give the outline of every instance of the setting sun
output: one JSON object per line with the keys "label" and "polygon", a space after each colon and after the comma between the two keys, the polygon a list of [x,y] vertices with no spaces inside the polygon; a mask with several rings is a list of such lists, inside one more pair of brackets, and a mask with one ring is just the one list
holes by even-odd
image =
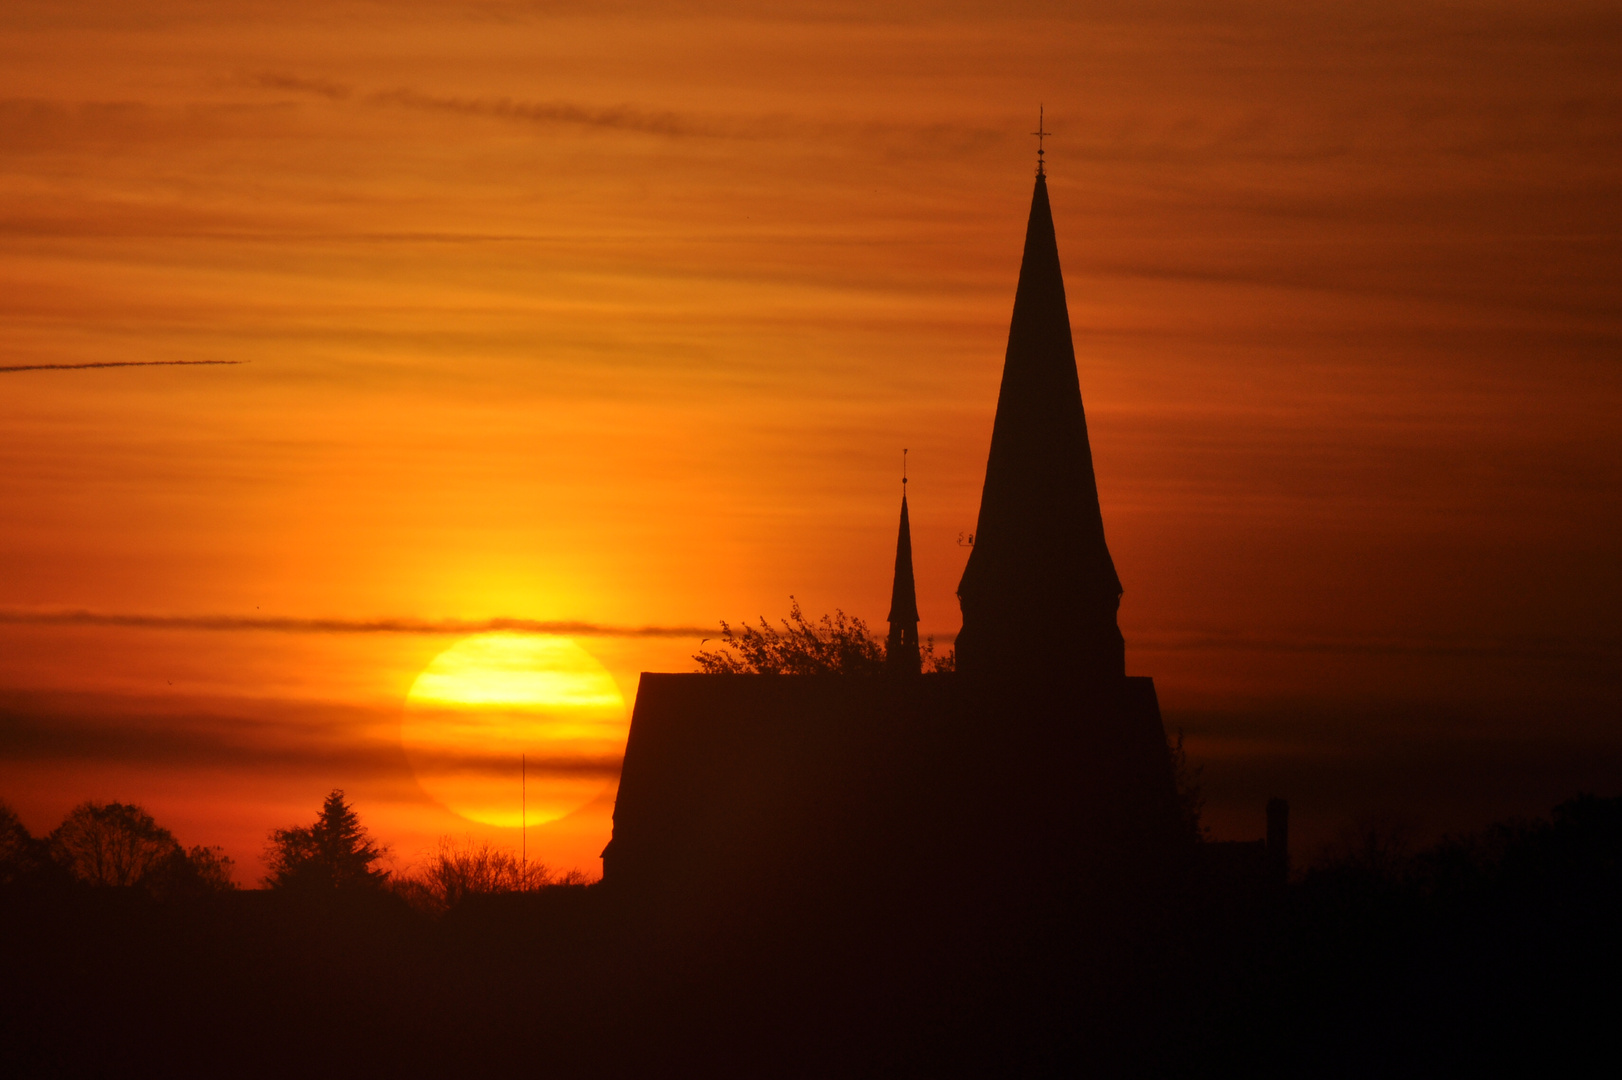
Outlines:
{"label": "setting sun", "polygon": [[[494,632],[466,638],[439,654],[417,677],[406,699],[401,740],[418,782],[431,797],[460,816],[483,824],[507,827],[543,824],[563,817],[586,804],[612,781],[626,738],[626,702],[606,668],[569,637]],[[521,790],[520,759],[527,756],[528,790]]]}

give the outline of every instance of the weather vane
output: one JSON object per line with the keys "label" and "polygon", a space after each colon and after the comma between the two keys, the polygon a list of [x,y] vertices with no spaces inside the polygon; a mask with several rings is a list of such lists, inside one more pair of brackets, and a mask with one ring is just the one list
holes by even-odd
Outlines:
{"label": "weather vane", "polygon": [[1045,106],[1039,103],[1039,120],[1038,131],[1031,133],[1039,139],[1037,177],[1045,177],[1043,140],[1048,133],[1044,129],[1044,120]]}

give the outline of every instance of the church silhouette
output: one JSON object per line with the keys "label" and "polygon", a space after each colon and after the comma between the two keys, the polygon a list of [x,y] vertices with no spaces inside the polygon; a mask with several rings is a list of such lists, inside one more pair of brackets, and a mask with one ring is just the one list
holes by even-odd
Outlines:
{"label": "church silhouette", "polygon": [[[1116,619],[1122,589],[1105,539],[1044,168],[1038,168],[974,543],[958,591],[963,613],[955,673],[921,674],[908,505],[903,494],[888,635],[888,679],[833,676],[644,673],[641,677],[604,867],[609,885],[654,889],[695,874],[710,879],[763,876],[784,856],[800,866],[815,851],[848,863],[873,847],[863,836],[886,835],[884,854],[875,853],[874,872],[927,840],[898,830],[900,817],[950,822],[970,801],[1022,802],[1031,787],[1015,778],[1057,775],[1041,797],[1047,811],[1018,830],[1023,834],[1075,828],[1145,841],[1170,827],[1175,795],[1152,679],[1125,675],[1124,644]],[[996,773],[1021,791],[986,791]],[[906,808],[892,805],[904,784]]]}
{"label": "church silhouette", "polygon": [[[924,999],[973,1004],[976,1024],[998,1007],[1028,1022],[1034,1000],[1075,1002],[1097,979],[1076,985],[1077,972],[1126,961],[1159,899],[1174,893],[1195,849],[1193,829],[1182,814],[1153,681],[1125,673],[1123,640],[1115,619],[1122,590],[1105,540],[1045,173],[1038,165],[974,544],[958,591],[963,615],[955,672],[921,672],[908,510],[903,496],[883,675],[642,674],[604,861],[604,884],[658,946],[722,965],[743,983],[781,988],[782,972],[792,970],[802,1005],[820,979],[850,998],[843,972],[860,969],[865,987],[845,1018],[872,1024],[904,999],[914,1022]],[[1012,982],[1024,988],[1012,996],[975,989]]]}

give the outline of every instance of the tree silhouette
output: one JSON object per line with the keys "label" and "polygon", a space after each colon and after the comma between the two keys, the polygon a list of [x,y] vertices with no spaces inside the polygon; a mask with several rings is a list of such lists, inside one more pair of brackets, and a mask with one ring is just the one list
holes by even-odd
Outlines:
{"label": "tree silhouette", "polygon": [[524,862],[514,850],[468,837],[440,837],[436,850],[427,856],[423,864],[408,875],[397,877],[392,887],[415,906],[439,914],[472,897],[536,890],[554,885],[582,884],[586,880],[577,869],[559,873],[540,862]]}
{"label": "tree silhouette", "polygon": [[177,843],[171,853],[150,870],[141,883],[149,892],[163,900],[189,896],[193,897],[233,890],[237,887],[230,874],[234,861],[217,846],[196,846],[185,850]]}
{"label": "tree silhouette", "polygon": [[49,838],[52,856],[78,879],[96,886],[128,887],[138,885],[166,861],[184,855],[172,834],[138,806],[114,802],[102,804],[87,801],[74,808]]}
{"label": "tree silhouette", "polygon": [[14,885],[34,877],[46,864],[42,850],[44,845],[30,834],[10,805],[0,800],[0,886]]}
{"label": "tree silhouette", "polygon": [[1203,765],[1194,764],[1189,761],[1184,745],[1184,734],[1182,730],[1178,730],[1174,741],[1167,741],[1177,795],[1180,818],[1187,839],[1198,842],[1209,838],[1209,829],[1202,824],[1202,814],[1205,802],[1202,783]]}
{"label": "tree silhouette", "polygon": [[387,872],[372,865],[387,854],[387,849],[375,842],[346,801],[342,790],[334,788],[325,799],[314,825],[272,830],[266,852],[267,873],[264,884],[272,888],[317,892],[366,890],[379,888],[388,877]]}
{"label": "tree silhouette", "polygon": [[[79,880],[96,887],[139,887],[161,899],[226,891],[236,887],[231,878],[232,861],[220,848],[201,846],[186,849],[140,806],[115,802],[103,804],[88,801],[77,806],[45,842],[51,860]],[[0,824],[0,831],[7,833],[7,851],[28,835],[19,825]]]}
{"label": "tree silhouette", "polygon": [[[879,674],[885,671],[885,645],[859,617],[848,616],[840,609],[813,622],[806,618],[797,600],[791,596],[790,616],[781,620],[781,631],[761,617],[757,627],[746,624],[736,631],[723,619],[720,649],[701,650],[692,657],[706,674],[781,674],[804,675],[847,674]],[[925,671],[953,670],[952,652],[937,658],[932,639],[921,648]]]}

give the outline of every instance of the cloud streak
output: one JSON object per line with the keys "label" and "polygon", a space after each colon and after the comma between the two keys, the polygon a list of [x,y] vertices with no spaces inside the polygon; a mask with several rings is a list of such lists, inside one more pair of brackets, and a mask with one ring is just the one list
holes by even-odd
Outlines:
{"label": "cloud streak", "polygon": [[699,127],[689,120],[669,111],[650,112],[629,106],[591,107],[569,102],[528,102],[505,97],[468,98],[425,94],[407,88],[371,94],[368,100],[380,104],[391,104],[417,109],[529,123],[558,124],[629,131],[668,136],[713,135],[717,132]]}
{"label": "cloud streak", "polygon": [[[395,736],[398,712],[296,700],[183,701],[109,695],[0,693],[0,762],[93,761],[185,768],[274,770],[291,774],[326,773],[352,777],[404,776],[420,771],[508,777],[516,764],[512,757],[475,748],[444,748],[432,754],[416,753],[408,760]],[[533,754],[527,759],[531,782],[554,776],[612,781],[620,774],[620,754],[573,756]]]}
{"label": "cloud streak", "polygon": [[957,122],[896,123],[885,121],[829,122],[784,114],[705,116],[629,104],[601,105],[565,100],[539,100],[503,95],[466,96],[431,92],[407,86],[373,90],[289,73],[267,72],[249,76],[246,83],[254,87],[327,100],[481,118],[529,126],[550,125],[621,131],[678,138],[693,137],[754,141],[773,139],[828,141],[884,146],[892,152],[903,143],[913,153],[960,154],[999,148],[1007,136],[995,127]]}
{"label": "cloud streak", "polygon": [[[469,97],[428,93],[405,87],[367,93],[360,96],[365,103],[534,124],[552,124],[611,129],[670,136],[713,135],[720,133],[672,111],[640,109],[630,105],[593,106],[567,101],[528,101],[505,96],[485,96]],[[255,87],[317,97],[336,102],[357,98],[357,88],[346,84],[284,73],[268,72],[251,76],[248,81]]]}
{"label": "cloud streak", "polygon": [[404,775],[410,771],[397,739],[391,737],[398,716],[391,710],[291,699],[167,699],[133,695],[0,691],[0,762],[95,761],[200,769],[245,768],[303,774],[318,772],[350,777]]}
{"label": "cloud streak", "polygon": [[[548,620],[514,617],[477,619],[393,617],[357,618],[214,614],[181,615],[60,609],[0,608],[0,625],[87,626],[135,629],[300,634],[385,634],[435,636],[458,636],[502,631],[604,638],[720,638],[719,626],[677,625],[617,625],[578,620]],[[1277,637],[1209,632],[1131,634],[1129,643],[1144,652],[1183,652],[1232,651],[1385,656],[1614,661],[1622,655],[1622,641],[1607,639],[1577,640],[1543,635],[1514,638],[1451,636],[1399,638]],[[936,642],[950,644],[957,635],[950,631],[931,635]]]}
{"label": "cloud streak", "polygon": [[1201,633],[1133,635],[1128,643],[1145,652],[1179,652],[1230,651],[1361,656],[1406,656],[1440,658],[1615,661],[1622,656],[1622,642],[1604,639],[1579,640],[1552,636],[1496,637],[1440,636],[1434,637],[1392,638],[1273,637],[1239,634]]}
{"label": "cloud streak", "polygon": [[210,614],[196,615],[165,615],[145,613],[113,613],[82,610],[46,610],[0,609],[0,624],[55,626],[93,626],[142,629],[309,634],[386,634],[452,636],[504,631],[592,637],[641,638],[719,637],[719,628],[692,626],[621,626],[569,620],[542,620],[522,618],[454,619],[387,618],[359,619]]}
{"label": "cloud streak", "polygon": [[94,362],[66,364],[0,365],[0,373],[12,373],[28,371],[61,370],[76,370],[160,366],[232,366],[245,363],[245,361],[213,360],[203,360],[195,361],[175,360],[170,361],[118,362]]}

